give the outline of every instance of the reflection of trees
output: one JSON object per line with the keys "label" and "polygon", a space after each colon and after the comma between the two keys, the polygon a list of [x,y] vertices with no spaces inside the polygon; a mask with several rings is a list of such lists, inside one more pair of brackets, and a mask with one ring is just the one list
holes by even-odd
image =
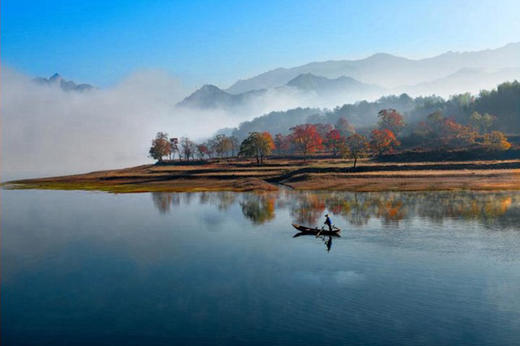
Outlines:
{"label": "reflection of trees", "polygon": [[294,195],[290,206],[295,222],[313,225],[326,209],[334,215],[342,217],[351,224],[358,225],[365,225],[372,217],[382,220],[384,224],[397,224],[402,220],[409,217],[417,216],[429,219],[435,222],[441,222],[447,218],[459,218],[477,220],[484,224],[489,225],[497,222],[499,218],[504,223],[505,218],[513,218],[518,222],[520,217],[519,207],[513,213],[511,206],[520,206],[520,195],[508,193],[491,193],[464,191],[466,192],[388,192],[366,193],[336,192],[326,192],[300,193]]}
{"label": "reflection of trees", "polygon": [[276,196],[271,193],[261,194],[255,194],[245,194],[243,199],[240,203],[242,210],[243,215],[249,219],[256,224],[261,224],[274,219],[275,215],[275,208]]}
{"label": "reflection of trees", "polygon": [[180,194],[176,193],[160,192],[152,192],[152,199],[155,206],[159,211],[162,214],[168,213],[170,210],[172,205],[178,205],[180,202]]}
{"label": "reflection of trees", "polygon": [[405,219],[415,217],[425,218],[433,222],[441,223],[448,218],[456,219],[475,220],[488,227],[517,227],[520,222],[520,193],[510,192],[477,192],[467,191],[445,192],[376,192],[364,193],[342,192],[299,192],[283,190],[278,192],[260,193],[212,192],[192,193],[174,193],[152,192],[154,206],[162,213],[168,213],[174,205],[189,204],[198,198],[198,203],[216,206],[221,211],[225,211],[239,202],[243,215],[259,225],[275,218],[275,208],[289,210],[294,222],[311,226],[322,224],[320,218],[326,210],[336,218],[342,218],[352,225],[365,226],[372,218],[380,220],[386,225],[396,224]]}
{"label": "reflection of trees", "polygon": [[[467,192],[449,192],[432,194],[429,196],[417,196],[421,203],[417,203],[416,212],[418,216],[425,217],[440,223],[447,218],[461,218],[469,220],[477,220],[486,225],[491,225],[496,222],[499,218],[503,218],[508,214],[507,219],[512,217],[518,221],[520,217],[518,211],[518,207],[520,203],[520,196],[517,194],[512,194],[508,192],[478,193],[466,191]],[[508,213],[513,205],[517,211]]]}
{"label": "reflection of trees", "polygon": [[292,207],[291,211],[291,215],[294,217],[296,222],[300,224],[315,225],[320,217],[322,213],[325,209],[325,200],[319,195],[315,193],[309,193],[307,192],[298,194],[296,200],[295,198],[296,203]]}
{"label": "reflection of trees", "polygon": [[221,191],[219,192],[201,192],[199,196],[199,200],[200,204],[208,204],[216,206],[220,210],[224,211],[229,209],[236,201],[237,197],[237,193],[232,192],[228,191]]}

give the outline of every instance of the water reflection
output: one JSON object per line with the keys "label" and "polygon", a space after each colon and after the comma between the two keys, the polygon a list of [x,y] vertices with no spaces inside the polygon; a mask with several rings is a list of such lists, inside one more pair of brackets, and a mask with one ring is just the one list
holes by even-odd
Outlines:
{"label": "water reflection", "polygon": [[[311,236],[321,240],[325,245],[327,252],[331,252],[330,251],[332,247],[332,240],[333,236],[331,235],[319,235],[317,236],[309,234],[306,234],[302,232],[301,232],[294,234],[293,238],[297,238],[303,236]],[[339,237],[339,236],[340,235],[336,236]]]}
{"label": "water reflection", "polygon": [[377,219],[385,226],[398,226],[402,221],[418,217],[437,223],[441,223],[448,219],[474,220],[488,227],[507,228],[516,227],[520,222],[520,192],[477,192],[469,191],[447,192],[389,192],[367,193],[339,192],[301,192],[282,190],[277,192],[259,193],[211,192],[197,193],[152,193],[153,202],[160,213],[168,213],[174,207],[182,203],[188,204],[197,196],[200,204],[209,204],[221,211],[226,211],[235,205],[239,207],[244,217],[248,219],[256,226],[274,220],[276,210],[289,212],[293,222],[311,226],[317,225],[324,213],[329,212],[334,218],[346,221],[349,225],[360,226],[367,225],[371,219]]}
{"label": "water reflection", "polygon": [[249,219],[255,224],[262,224],[266,222],[274,219],[275,215],[275,206],[276,196],[272,194],[249,194],[247,198],[243,198],[245,199],[240,202],[241,209],[244,216]]}

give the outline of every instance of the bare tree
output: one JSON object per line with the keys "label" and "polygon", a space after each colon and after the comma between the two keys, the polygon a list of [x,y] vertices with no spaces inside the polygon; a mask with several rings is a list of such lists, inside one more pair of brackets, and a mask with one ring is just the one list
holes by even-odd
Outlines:
{"label": "bare tree", "polygon": [[187,137],[183,137],[180,139],[180,143],[183,156],[185,160],[190,160],[194,155],[196,150],[196,146],[195,143],[188,138]]}

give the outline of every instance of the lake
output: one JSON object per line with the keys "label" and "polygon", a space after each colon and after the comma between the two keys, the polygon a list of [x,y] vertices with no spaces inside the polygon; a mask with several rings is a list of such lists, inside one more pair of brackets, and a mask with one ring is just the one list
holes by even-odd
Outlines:
{"label": "lake", "polygon": [[[112,194],[97,192],[20,190],[1,192],[1,345],[51,344],[124,345],[224,344],[277,345],[368,345],[508,345],[520,343],[520,192],[442,192],[398,193],[298,192],[284,190],[273,193],[164,193]],[[297,232],[290,224],[321,225],[327,212],[334,224],[344,230],[338,238],[306,236],[292,238]]]}

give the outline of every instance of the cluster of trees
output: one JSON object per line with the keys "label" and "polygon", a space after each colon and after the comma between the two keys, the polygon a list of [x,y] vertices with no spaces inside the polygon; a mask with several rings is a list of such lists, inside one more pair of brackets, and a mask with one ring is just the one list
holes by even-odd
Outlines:
{"label": "cluster of trees", "polygon": [[493,129],[496,117],[487,113],[483,114],[474,111],[470,116],[467,125],[460,124],[453,117],[445,117],[439,110],[427,116],[425,121],[407,125],[402,114],[394,109],[384,109],[378,112],[378,123],[376,128],[360,133],[344,118],[339,118],[335,125],[321,123],[313,124],[302,124],[292,127],[287,135],[278,132],[274,137],[268,132],[252,132],[239,144],[237,137],[220,134],[201,144],[196,144],[188,138],[168,138],[167,133],[159,132],[153,141],[149,152],[151,157],[160,161],[167,155],[171,160],[176,154],[180,159],[189,160],[196,156],[200,159],[231,157],[235,156],[255,158],[258,165],[263,164],[265,158],[273,153],[280,155],[302,154],[305,161],[312,153],[327,153],[333,156],[354,159],[354,168],[359,158],[368,155],[382,155],[393,152],[400,147],[404,149],[446,150],[475,147],[480,147],[490,150],[508,150],[511,145],[503,133]]}
{"label": "cluster of trees", "polygon": [[426,120],[417,124],[403,141],[410,147],[417,147],[429,149],[456,149],[476,147],[481,147],[488,150],[508,150],[511,146],[506,137],[501,131],[493,130],[496,117],[487,113],[483,115],[477,112],[472,113],[467,125],[460,124],[453,118],[446,117],[440,112],[435,112],[427,116]]}
{"label": "cluster of trees", "polygon": [[352,158],[356,167],[357,159],[371,152],[378,154],[382,154],[393,151],[400,143],[396,137],[396,133],[399,133],[405,125],[402,115],[393,109],[379,111],[379,121],[378,128],[374,129],[368,137],[362,134],[356,132],[355,128],[344,118],[340,118],[334,126],[320,123],[316,124],[303,124],[290,128],[291,132],[287,135],[277,134],[275,137],[275,148],[277,154],[287,154],[298,153],[303,155],[306,160],[308,155],[317,152],[328,153],[336,157]]}
{"label": "cluster of trees", "polygon": [[165,156],[171,160],[176,157],[180,160],[204,159],[217,157],[220,158],[235,156],[238,152],[239,146],[239,142],[236,137],[219,134],[205,142],[198,144],[186,137],[176,138],[169,138],[168,134],[164,132],[158,132],[149,150],[149,156],[157,160],[162,162]]}

